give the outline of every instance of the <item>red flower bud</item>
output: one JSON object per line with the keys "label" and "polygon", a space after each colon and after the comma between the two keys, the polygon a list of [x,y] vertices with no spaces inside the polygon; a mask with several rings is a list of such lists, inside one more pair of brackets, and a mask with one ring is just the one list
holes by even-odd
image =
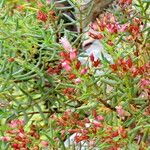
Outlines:
{"label": "red flower bud", "polygon": [[76,75],[74,74],[70,74],[68,78],[70,80],[77,78],[76,77]]}
{"label": "red flower bud", "polygon": [[110,66],[112,70],[113,68],[113,71],[117,71],[118,69],[118,65],[117,64],[113,64],[111,65]]}
{"label": "red flower bud", "polygon": [[131,68],[133,64],[132,63],[132,58],[131,60],[130,56],[126,62],[127,66],[130,68]]}
{"label": "red flower bud", "polygon": [[114,131],[116,132],[113,132],[111,136],[113,137],[113,138],[118,136],[119,135],[118,131]]}
{"label": "red flower bud", "polygon": [[43,13],[45,12],[39,11],[38,10],[37,19],[42,21],[45,22],[47,21],[47,14]]}
{"label": "red flower bud", "polygon": [[81,62],[79,60],[76,65],[76,68],[78,71],[81,65]]}
{"label": "red flower bud", "polygon": [[97,58],[97,60],[93,62],[93,66],[96,67],[100,64],[100,62]]}
{"label": "red flower bud", "polygon": [[94,57],[93,52],[90,56],[90,59],[93,63],[94,61]]}
{"label": "red flower bud", "polygon": [[8,59],[9,62],[14,62],[16,60],[12,57],[11,57],[9,58]]}

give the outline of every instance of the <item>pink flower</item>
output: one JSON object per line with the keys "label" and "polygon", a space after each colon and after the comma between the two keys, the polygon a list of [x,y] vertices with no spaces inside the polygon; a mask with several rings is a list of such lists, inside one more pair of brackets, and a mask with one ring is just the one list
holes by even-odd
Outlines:
{"label": "pink flower", "polygon": [[10,137],[4,136],[2,137],[0,137],[0,140],[6,142],[8,142],[12,139]]}
{"label": "pink flower", "polygon": [[41,141],[42,148],[43,147],[48,147],[49,145],[48,141]]}
{"label": "pink flower", "polygon": [[51,3],[51,0],[46,0],[46,3],[49,4]]}
{"label": "pink flower", "polygon": [[24,121],[22,120],[12,120],[9,124],[9,125],[11,128],[15,128],[19,126],[23,126],[24,125]]}
{"label": "pink flower", "polygon": [[24,138],[27,136],[23,133],[19,132],[18,135],[19,137]]}
{"label": "pink flower", "polygon": [[70,62],[66,60],[63,62],[61,63],[63,64],[61,64],[63,68],[67,71],[71,71],[72,69],[70,65]]}
{"label": "pink flower", "polygon": [[15,128],[19,125],[15,122],[12,122],[8,125],[12,128]]}
{"label": "pink flower", "polygon": [[150,85],[150,80],[146,79],[142,78],[144,79],[141,79],[140,84],[141,87],[146,87]]}
{"label": "pink flower", "polygon": [[70,60],[75,60],[77,58],[77,54],[76,50],[71,50],[69,54],[70,56]]}
{"label": "pink flower", "polygon": [[82,81],[80,80],[82,79],[78,78],[74,80],[74,83],[78,84]]}
{"label": "pink flower", "polygon": [[80,72],[81,75],[83,75],[87,73],[88,69],[86,66],[85,68],[83,68]]}
{"label": "pink flower", "polygon": [[125,116],[125,112],[123,108],[121,107],[123,106],[116,106],[116,110],[117,112],[120,117],[124,117]]}
{"label": "pink flower", "polygon": [[92,23],[88,26],[95,31],[98,30],[97,24],[96,23]]}
{"label": "pink flower", "polygon": [[70,43],[66,37],[61,37],[60,42],[65,50],[68,51],[72,51],[72,47]]}
{"label": "pink flower", "polygon": [[100,115],[95,118],[99,121],[103,121],[104,119],[104,117]]}
{"label": "pink flower", "polygon": [[93,124],[95,128],[99,128],[103,126],[102,125],[101,123],[97,121],[93,121]]}
{"label": "pink flower", "polygon": [[128,28],[129,25],[127,24],[125,24],[121,26],[120,29],[121,32],[125,32]]}
{"label": "pink flower", "polygon": [[88,134],[88,130],[84,129],[80,129],[82,130],[80,131],[83,135]]}
{"label": "pink flower", "polygon": [[116,24],[109,24],[108,23],[107,28],[110,33],[117,33],[118,31],[119,26]]}

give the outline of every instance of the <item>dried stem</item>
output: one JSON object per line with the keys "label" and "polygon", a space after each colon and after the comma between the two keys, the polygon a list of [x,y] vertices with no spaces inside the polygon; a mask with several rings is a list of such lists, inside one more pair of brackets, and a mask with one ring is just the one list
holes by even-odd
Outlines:
{"label": "dried stem", "polygon": [[114,108],[109,104],[105,101],[101,99],[96,99],[99,101],[103,104],[105,104],[103,105],[111,110],[116,112],[116,108]]}

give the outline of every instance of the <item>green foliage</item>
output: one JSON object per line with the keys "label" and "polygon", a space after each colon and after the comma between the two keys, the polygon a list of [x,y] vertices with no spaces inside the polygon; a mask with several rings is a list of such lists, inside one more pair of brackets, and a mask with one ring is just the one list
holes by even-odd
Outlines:
{"label": "green foliage", "polygon": [[[47,139],[50,148],[55,149],[65,149],[64,141],[69,138],[71,134],[75,133],[81,135],[75,137],[76,143],[82,146],[81,141],[95,142],[95,147],[102,149],[119,148],[122,150],[129,149],[133,150],[141,149],[146,150],[149,146],[150,128],[149,83],[149,55],[149,1],[136,0],[132,5],[117,4],[118,8],[114,7],[98,19],[96,23],[98,30],[96,28],[94,33],[89,33],[93,38],[97,38],[97,34],[102,35],[100,41],[103,45],[104,49],[112,58],[112,63],[102,52],[100,60],[92,60],[91,56],[87,57],[80,53],[83,52],[82,44],[85,38],[86,31],[84,29],[87,23],[87,19],[92,10],[93,3],[89,6],[87,10],[83,11],[82,4],[74,0],[69,0],[49,3],[43,0],[39,1],[34,0],[29,2],[20,0],[15,0],[11,1],[1,0],[0,5],[0,108],[0,136],[10,136],[12,140],[3,142],[0,140],[1,149],[13,149],[13,145],[16,141],[16,134],[10,134],[6,131],[12,131],[11,125],[15,119],[25,121],[24,125],[17,125],[16,130],[21,128],[30,141],[26,147],[33,149],[37,146],[43,149],[41,142]],[[87,58],[85,63],[79,64],[78,56]],[[122,32],[119,30],[124,25],[128,25],[127,29]],[[61,37],[66,37],[67,43],[60,42]],[[102,23],[106,23],[104,30],[101,30]],[[63,45],[71,45],[70,51]],[[71,71],[67,71],[67,67],[71,67]],[[70,130],[78,130],[75,132],[71,133]],[[67,3],[69,6],[59,5]],[[111,25],[116,25],[115,27],[111,29]],[[68,11],[74,16],[69,16]],[[72,30],[74,28],[78,29],[76,31]],[[89,118],[89,122],[84,121]],[[89,128],[85,125],[90,124]],[[101,116],[100,121],[97,119]],[[117,28],[117,33],[114,28]],[[34,132],[33,136],[31,132]]]}

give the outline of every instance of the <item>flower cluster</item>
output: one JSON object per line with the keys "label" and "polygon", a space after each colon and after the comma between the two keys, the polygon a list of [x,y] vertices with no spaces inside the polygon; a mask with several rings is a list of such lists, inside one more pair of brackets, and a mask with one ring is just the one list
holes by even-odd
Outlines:
{"label": "flower cluster", "polygon": [[61,64],[56,65],[58,66],[53,67],[49,66],[49,68],[47,70],[48,75],[59,74],[61,72],[62,68]]}
{"label": "flower cluster", "polygon": [[[80,76],[81,76],[87,73],[88,69],[88,67],[81,67],[81,63],[78,59],[77,55],[78,53],[76,49],[72,48],[71,44],[69,42],[66,37],[60,39],[60,43],[61,43],[65,51],[61,52],[60,55],[63,59],[62,61],[61,59],[61,63],[62,67],[63,68],[67,71],[68,77],[69,80],[73,80],[73,83],[78,84],[81,82]],[[74,71],[76,73],[73,73],[73,69]],[[80,75],[77,75],[78,74]]]}
{"label": "flower cluster", "polygon": [[[119,128],[114,130],[112,127],[106,125],[104,117],[102,115],[98,115],[95,109],[92,111],[92,115],[90,119],[87,117],[83,118],[79,113],[71,112],[73,111],[69,110],[65,112],[64,113],[61,117],[53,117],[53,118],[56,122],[57,125],[60,130],[60,131],[62,138],[65,138],[66,135],[71,134],[75,134],[74,142],[79,143],[83,141],[86,142],[88,142],[90,145],[95,146],[97,140],[99,139],[99,142],[105,142],[110,145],[110,149],[114,148],[115,147],[119,148],[123,144],[119,143],[121,139],[123,139],[127,138],[127,131],[122,127],[117,127]],[[119,137],[119,140],[117,141],[116,142],[115,137]],[[100,135],[100,133],[102,133],[105,132],[105,134]]]}
{"label": "flower cluster", "polygon": [[136,67],[133,63],[131,57],[130,57],[126,60],[122,58],[119,58],[116,63],[110,65],[111,68],[114,72],[119,71],[120,71],[121,75],[124,75],[124,73],[130,73],[132,77],[136,77],[136,76],[144,74],[146,71],[147,73],[150,68],[150,63],[148,63],[139,67]]}
{"label": "flower cluster", "polygon": [[118,0],[119,5],[122,7],[127,7],[127,6],[132,4],[132,0]]}
{"label": "flower cluster", "polygon": [[[138,17],[134,17],[129,23],[129,21],[124,23],[120,23],[117,18],[116,16],[111,13],[107,13],[105,14],[99,18],[98,17],[96,23],[92,23],[90,26],[89,36],[93,38],[94,39],[105,40],[108,45],[113,46],[114,46],[115,42],[114,38],[115,39],[119,38],[117,37],[123,35],[125,41],[130,42],[135,42],[133,41],[137,38],[141,38],[141,34],[140,32],[143,28],[142,22],[140,16]],[[133,15],[134,14],[130,13],[126,15],[128,16],[128,17]]]}
{"label": "flower cluster", "polygon": [[100,60],[99,59],[95,60],[94,55],[92,53],[90,56],[90,60],[92,63],[93,68],[94,67],[98,67],[100,64]]}
{"label": "flower cluster", "polygon": [[65,36],[64,38],[62,38],[60,39],[60,43],[61,43],[65,51],[60,53],[61,57],[62,57],[65,59],[61,61],[63,62],[61,63],[63,68],[67,71],[69,72],[72,71],[71,62],[77,59],[77,53],[76,49],[73,49],[71,45]]}
{"label": "flower cluster", "polygon": [[51,10],[48,12],[47,13],[40,10],[38,10],[37,15],[37,20],[45,23],[49,20],[49,21],[54,22],[56,19],[57,21],[56,12],[53,10]]}
{"label": "flower cluster", "polygon": [[[0,133],[0,145],[1,149],[25,150],[67,149],[81,149],[84,144],[90,149],[104,149],[108,150],[135,149],[145,150],[149,145],[149,126],[150,104],[150,88],[149,69],[150,71],[149,52],[149,2],[138,0],[117,0],[112,3],[113,6],[107,11],[101,14],[90,26],[89,34],[93,39],[86,40],[93,42],[86,53],[81,45],[86,38],[83,32],[87,33],[84,28],[84,20],[89,16],[84,13],[78,16],[74,17],[74,12],[80,12],[84,11],[78,1],[74,3],[70,3],[64,0],[59,2],[48,0],[14,0],[11,2],[5,0],[1,3],[0,16],[1,27],[0,36],[0,55],[1,59],[0,64],[0,108],[0,113],[2,129]],[[74,26],[78,29],[76,33],[68,30]],[[99,0],[100,5],[108,2],[105,0]],[[71,147],[65,146],[68,139]],[[17,118],[12,120],[7,124],[3,124],[13,118]],[[91,51],[91,47],[96,48]],[[70,42],[76,39],[73,43]],[[72,15],[70,17],[70,10]],[[25,121],[21,120],[23,117]]]}
{"label": "flower cluster", "polygon": [[69,99],[73,98],[73,94],[74,95],[76,91],[75,92],[75,88],[66,88],[63,90],[63,94],[66,95]]}
{"label": "flower cluster", "polygon": [[107,30],[107,33],[113,34],[117,34],[118,32],[122,30],[122,28],[120,28],[120,26],[118,22],[116,20],[115,16],[113,14],[109,13],[105,14],[102,18],[98,19],[97,20],[97,21],[95,25],[90,25],[91,29],[93,29],[89,32],[89,36],[90,36],[95,39],[103,39],[105,37],[106,39],[106,35],[105,33]]}
{"label": "flower cluster", "polygon": [[37,18],[37,19],[41,21],[46,22],[48,17],[47,14],[41,11],[38,11]]}
{"label": "flower cluster", "polygon": [[[1,140],[5,142],[10,142],[10,145],[12,149],[17,150],[29,150],[29,146],[28,148],[29,144],[31,149],[32,146],[33,150],[39,150],[39,144],[36,144],[35,140],[36,141],[40,142],[40,136],[37,130],[35,125],[31,125],[30,130],[29,132],[25,131],[25,124],[23,120],[13,120],[8,124],[10,128],[11,129],[7,130],[6,135],[8,136],[0,137],[0,141]],[[41,143],[41,147],[48,147],[48,142],[42,140]]]}

